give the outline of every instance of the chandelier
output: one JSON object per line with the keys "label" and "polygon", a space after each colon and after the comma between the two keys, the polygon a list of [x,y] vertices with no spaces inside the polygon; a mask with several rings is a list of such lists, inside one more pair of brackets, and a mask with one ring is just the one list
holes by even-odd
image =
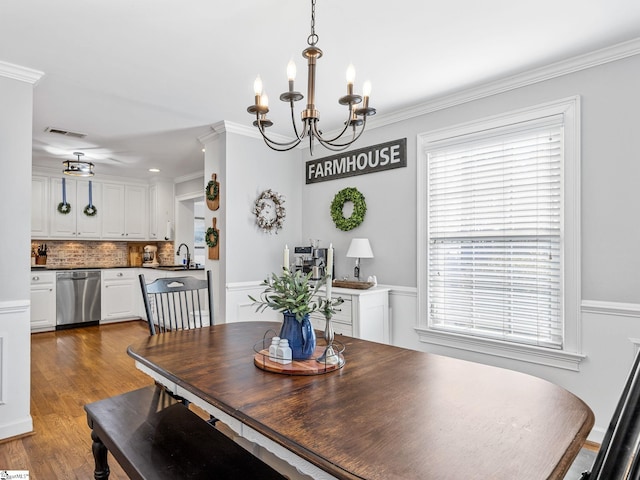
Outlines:
{"label": "chandelier", "polygon": [[85,177],[89,177],[94,176],[93,167],[94,169],[94,164],[90,162],[82,161],[80,159],[81,156],[84,156],[84,153],[79,152],[75,152],[72,154],[77,156],[77,160],[67,160],[63,162],[64,167],[63,173],[67,175]]}
{"label": "chandelier", "polygon": [[302,94],[294,90],[294,82],[296,74],[296,66],[292,59],[287,66],[288,85],[290,89],[279,96],[280,100],[289,103],[291,111],[291,119],[295,138],[288,142],[278,142],[268,137],[265,129],[273,125],[272,121],[267,118],[268,109],[268,98],[263,89],[262,81],[259,74],[254,83],[255,103],[247,108],[248,112],[257,118],[252,124],[257,127],[267,145],[274,150],[281,151],[288,151],[299,145],[303,139],[308,138],[309,142],[310,153],[312,154],[315,139],[328,150],[339,151],[344,150],[357,140],[365,130],[367,116],[375,115],[376,110],[368,105],[371,88],[370,82],[365,82],[363,89],[363,96],[354,94],[353,87],[355,76],[355,70],[351,64],[347,70],[347,94],[338,99],[339,104],[348,106],[348,115],[342,129],[339,134],[331,138],[322,137],[322,132],[318,129],[319,113],[315,105],[315,91],[316,61],[322,56],[323,52],[317,45],[319,37],[315,32],[315,8],[316,0],[311,0],[311,32],[307,40],[309,46],[302,52],[302,56],[307,60],[308,69],[307,86],[307,106],[301,113],[302,124],[300,131],[295,121],[294,103],[305,98]]}

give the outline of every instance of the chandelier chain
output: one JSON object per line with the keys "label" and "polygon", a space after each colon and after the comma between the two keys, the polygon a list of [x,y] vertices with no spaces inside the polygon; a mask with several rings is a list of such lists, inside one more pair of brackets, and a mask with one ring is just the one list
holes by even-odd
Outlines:
{"label": "chandelier chain", "polygon": [[319,37],[315,32],[315,10],[316,0],[311,0],[312,7],[311,18],[311,33],[309,36],[307,41],[310,46],[315,46],[319,39]]}

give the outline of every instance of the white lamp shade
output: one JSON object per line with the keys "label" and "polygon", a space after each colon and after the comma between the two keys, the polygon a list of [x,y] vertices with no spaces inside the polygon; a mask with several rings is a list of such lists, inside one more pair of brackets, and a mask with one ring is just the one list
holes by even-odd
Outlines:
{"label": "white lamp shade", "polygon": [[352,239],[346,255],[346,257],[353,258],[372,258],[374,257],[369,240],[365,238],[356,238]]}

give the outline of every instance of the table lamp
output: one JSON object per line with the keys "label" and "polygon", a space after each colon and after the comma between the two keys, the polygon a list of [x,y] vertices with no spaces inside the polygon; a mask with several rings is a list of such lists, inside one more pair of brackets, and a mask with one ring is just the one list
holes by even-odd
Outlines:
{"label": "table lamp", "polygon": [[365,238],[355,238],[352,239],[346,255],[346,257],[351,258],[356,258],[354,271],[354,275],[357,281],[359,281],[360,275],[360,258],[372,258],[374,257],[369,240]]}

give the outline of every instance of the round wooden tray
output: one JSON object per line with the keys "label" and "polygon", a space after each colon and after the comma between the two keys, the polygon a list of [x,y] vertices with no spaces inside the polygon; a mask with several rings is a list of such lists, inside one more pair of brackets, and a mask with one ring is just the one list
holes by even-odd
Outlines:
{"label": "round wooden tray", "polygon": [[339,360],[333,363],[318,360],[324,353],[326,346],[325,344],[317,345],[313,355],[309,360],[294,360],[290,363],[286,364],[281,364],[270,359],[268,349],[263,347],[271,343],[271,339],[266,339],[254,345],[255,354],[254,361],[255,366],[263,370],[275,373],[290,375],[316,375],[328,373],[339,369],[344,365],[345,361],[343,356],[344,346],[340,343],[334,341],[333,345]]}

